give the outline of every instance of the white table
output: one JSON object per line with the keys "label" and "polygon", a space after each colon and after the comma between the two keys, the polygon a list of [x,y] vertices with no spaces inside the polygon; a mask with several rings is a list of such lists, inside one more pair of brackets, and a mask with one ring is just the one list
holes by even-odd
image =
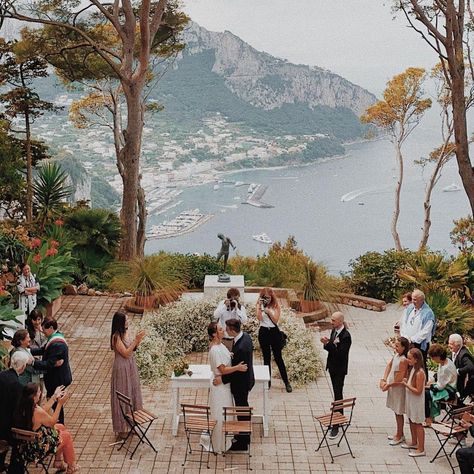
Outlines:
{"label": "white table", "polygon": [[[177,436],[180,417],[181,416],[180,397],[180,389],[191,388],[191,389],[204,388],[210,389],[211,383],[213,376],[209,365],[190,365],[188,369],[192,371],[192,376],[184,375],[177,377],[173,374],[171,379],[173,410],[172,429],[173,436]],[[262,418],[264,436],[268,436],[270,413],[270,407],[268,397],[268,383],[270,380],[269,368],[263,364],[254,366],[255,385],[250,394],[257,392],[262,399],[263,403],[263,413],[253,415]]]}

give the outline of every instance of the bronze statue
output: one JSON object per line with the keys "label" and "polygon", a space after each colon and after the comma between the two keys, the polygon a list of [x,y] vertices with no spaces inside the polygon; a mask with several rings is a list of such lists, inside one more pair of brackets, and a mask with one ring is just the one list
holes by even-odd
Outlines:
{"label": "bronze statue", "polygon": [[221,258],[224,257],[224,262],[223,273],[219,275],[218,280],[220,282],[230,282],[230,277],[226,273],[227,261],[228,261],[230,246],[235,250],[236,246],[232,242],[230,238],[223,235],[220,232],[217,236],[222,242],[221,248],[217,256],[217,261],[220,261]]}

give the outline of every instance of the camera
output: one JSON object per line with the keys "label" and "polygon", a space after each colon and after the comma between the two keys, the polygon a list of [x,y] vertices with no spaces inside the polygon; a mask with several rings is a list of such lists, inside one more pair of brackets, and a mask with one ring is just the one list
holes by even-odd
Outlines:
{"label": "camera", "polygon": [[227,300],[227,305],[226,303],[227,309],[227,311],[233,310],[237,307],[238,303],[237,300],[233,299],[229,300]]}
{"label": "camera", "polygon": [[271,298],[267,296],[262,296],[260,299],[263,306],[264,307],[266,307],[270,302]]}

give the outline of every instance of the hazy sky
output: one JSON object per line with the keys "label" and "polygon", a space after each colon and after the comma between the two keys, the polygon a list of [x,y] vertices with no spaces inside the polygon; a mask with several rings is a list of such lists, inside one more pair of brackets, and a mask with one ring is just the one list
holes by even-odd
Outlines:
{"label": "hazy sky", "polygon": [[383,90],[388,79],[410,66],[419,66],[430,68],[436,61],[436,56],[417,33],[406,26],[406,20],[399,15],[396,19],[390,10],[391,0],[294,0],[290,2],[286,0],[185,0],[185,9],[192,19],[209,30],[216,31],[229,30],[256,48],[292,62],[323,67],[331,70],[379,95]]}

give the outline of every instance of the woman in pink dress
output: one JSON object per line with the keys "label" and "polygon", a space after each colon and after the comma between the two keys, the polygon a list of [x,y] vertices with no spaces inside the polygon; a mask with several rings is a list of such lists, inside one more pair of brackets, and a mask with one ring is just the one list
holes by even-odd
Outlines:
{"label": "woman in pink dress", "polygon": [[143,406],[139,376],[134,354],[135,350],[143,339],[145,335],[144,331],[139,332],[132,341],[128,332],[128,319],[126,313],[122,311],[118,311],[113,316],[110,342],[111,348],[115,354],[111,383],[111,405],[113,430],[119,438],[124,438],[127,434],[129,427],[125,419],[122,414],[119,401],[116,395],[116,391],[120,392],[131,399],[134,410],[140,410]]}

